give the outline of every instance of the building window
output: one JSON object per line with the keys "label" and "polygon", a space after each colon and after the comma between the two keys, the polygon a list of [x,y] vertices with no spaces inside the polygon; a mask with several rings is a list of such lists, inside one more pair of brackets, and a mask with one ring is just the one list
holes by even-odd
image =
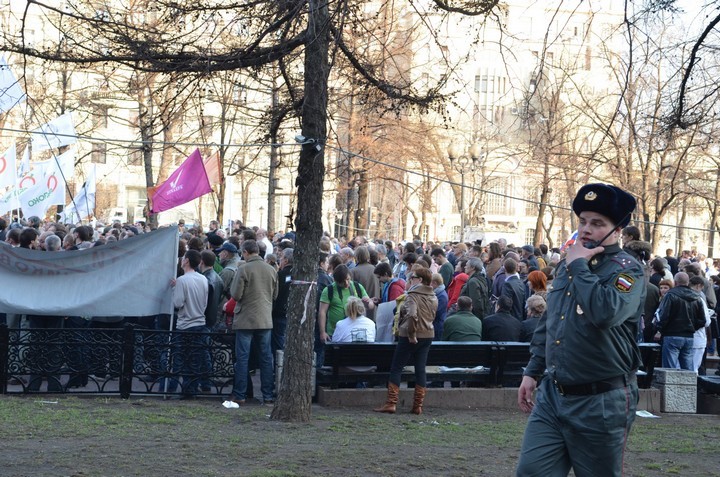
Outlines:
{"label": "building window", "polygon": [[488,79],[487,75],[483,75],[481,78],[481,85],[480,92],[483,93],[487,93],[488,89]]}
{"label": "building window", "polygon": [[462,239],[461,235],[461,226],[457,225],[459,226],[453,226],[452,229],[452,235],[453,239],[461,240]]}
{"label": "building window", "polygon": [[427,242],[428,241],[429,231],[429,227],[428,225],[424,225],[421,230],[421,239],[423,242]]}
{"label": "building window", "polygon": [[93,163],[106,164],[106,144],[102,143],[97,144],[93,144],[92,148],[91,157],[91,162]]}
{"label": "building window", "polygon": [[527,194],[525,198],[529,200],[525,204],[525,211],[526,215],[531,216],[536,216],[539,212],[539,206],[538,202],[540,197],[540,191],[538,187],[527,189]]}
{"label": "building window", "polygon": [[530,229],[526,229],[525,236],[525,243],[528,244],[534,244],[534,240],[535,230],[534,228],[528,228]]}
{"label": "building window", "polygon": [[508,184],[509,183],[508,178],[498,178],[496,182],[489,187],[489,194],[487,194],[486,205],[488,213],[494,215],[506,215],[510,213],[509,206],[509,200],[507,196]]}
{"label": "building window", "polygon": [[93,126],[96,128],[106,128],[108,125],[109,107],[105,106],[95,106],[93,113]]}
{"label": "building window", "polygon": [[592,55],[590,46],[586,46],[585,59],[585,68],[586,72],[591,70],[592,61]]}
{"label": "building window", "polygon": [[481,90],[481,77],[480,75],[476,75],[474,81],[474,89],[475,93],[479,93]]}

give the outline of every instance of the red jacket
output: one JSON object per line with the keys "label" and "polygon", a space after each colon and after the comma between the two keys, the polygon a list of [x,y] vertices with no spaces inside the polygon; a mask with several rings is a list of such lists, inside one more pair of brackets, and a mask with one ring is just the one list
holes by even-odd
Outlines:
{"label": "red jacket", "polygon": [[388,291],[388,301],[392,301],[396,300],[398,296],[402,295],[405,291],[406,284],[404,280],[399,279],[393,283],[392,282]]}
{"label": "red jacket", "polygon": [[448,295],[448,309],[454,304],[456,303],[460,295],[462,289],[466,282],[468,281],[469,277],[466,273],[461,272],[454,276],[452,281],[446,291]]}

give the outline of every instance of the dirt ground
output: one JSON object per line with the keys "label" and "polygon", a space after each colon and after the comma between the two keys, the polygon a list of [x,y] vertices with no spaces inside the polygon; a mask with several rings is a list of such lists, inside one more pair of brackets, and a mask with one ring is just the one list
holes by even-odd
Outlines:
{"label": "dirt ground", "polygon": [[[522,413],[492,410],[458,411],[430,409],[420,417],[404,412],[393,415],[380,415],[364,409],[329,409],[315,406],[311,423],[283,423],[269,420],[270,408],[252,403],[239,409],[224,409],[219,400],[165,401],[158,399],[81,398],[60,396],[29,396],[25,397],[0,397],[0,476],[326,476],[513,476],[526,418]],[[717,452],[720,435],[720,418],[716,416],[684,415],[664,415],[659,419],[637,419],[629,440],[626,470],[627,476],[659,476],[663,475],[720,476],[720,457]]]}

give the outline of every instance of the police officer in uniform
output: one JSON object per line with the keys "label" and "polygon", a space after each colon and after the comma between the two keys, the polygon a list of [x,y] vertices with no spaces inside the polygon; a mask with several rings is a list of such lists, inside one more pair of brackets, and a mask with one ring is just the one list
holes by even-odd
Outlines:
{"label": "police officer in uniform", "polygon": [[[567,476],[572,467],[576,476],[622,476],[623,459],[626,440],[635,416],[638,393],[635,372],[640,363],[640,354],[635,340],[645,299],[646,288],[641,264],[620,248],[618,241],[622,230],[629,222],[637,201],[629,194],[611,184],[587,184],[580,189],[572,204],[574,213],[579,217],[578,239],[568,250],[565,260],[558,265],[557,274],[547,295],[547,310],[539,322],[531,344],[531,357],[518,392],[518,403],[523,412],[531,412],[524,436],[517,476]],[[535,403],[532,395],[540,381]]]}

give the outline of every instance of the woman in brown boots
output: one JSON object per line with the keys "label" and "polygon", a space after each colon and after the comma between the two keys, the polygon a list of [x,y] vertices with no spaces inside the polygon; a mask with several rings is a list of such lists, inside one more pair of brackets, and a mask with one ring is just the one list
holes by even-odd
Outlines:
{"label": "woman in brown boots", "polygon": [[389,379],[387,400],[385,404],[379,408],[373,410],[377,412],[396,413],[402,370],[412,355],[414,357],[415,381],[415,391],[412,412],[416,414],[421,414],[426,390],[426,363],[428,354],[434,335],[433,323],[438,305],[438,301],[430,284],[432,275],[431,271],[416,263],[408,277],[407,283],[408,287],[407,296],[400,309],[398,328],[398,341],[393,357]]}

